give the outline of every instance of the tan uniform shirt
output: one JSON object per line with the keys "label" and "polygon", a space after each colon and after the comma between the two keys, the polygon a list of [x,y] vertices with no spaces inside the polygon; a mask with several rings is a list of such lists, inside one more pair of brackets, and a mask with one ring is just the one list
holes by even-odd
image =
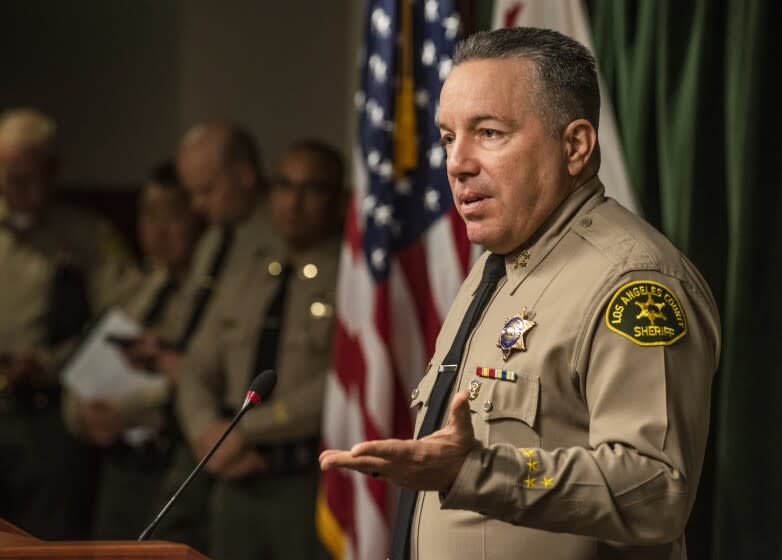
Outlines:
{"label": "tan uniform shirt", "polygon": [[[226,258],[222,265],[219,278],[211,278],[210,269],[221,244],[223,236],[222,228],[212,227],[202,234],[196,246],[187,276],[169,303],[159,324],[153,329],[166,342],[178,342],[191,319],[198,292],[205,287],[212,291],[197,324],[196,332],[206,320],[211,305],[216,300],[224,278],[229,278],[243,267],[247,257],[257,251],[279,246],[279,242],[270,230],[265,209],[265,203],[262,199],[256,205],[255,209],[248,219],[235,227],[235,233]],[[135,395],[114,403],[124,425],[129,428],[141,427],[156,428],[163,419],[161,405],[167,401],[168,393],[155,393]],[[136,319],[140,320],[160,287],[169,278],[164,271],[156,271],[138,280],[133,294],[122,302],[122,307]],[[73,433],[80,433],[77,418],[77,400],[68,394],[65,409],[66,422]]]}
{"label": "tan uniform shirt", "polygon": [[[605,196],[602,185],[595,179],[571,195],[548,221],[525,250],[506,257],[506,273],[467,342],[455,388],[471,391],[470,405],[477,442],[447,495],[420,492],[412,527],[412,559],[423,560],[442,558],[498,559],[535,558],[579,560],[603,558],[656,559],[686,559],[683,530],[696,493],[708,431],[710,387],[719,356],[719,318],[710,290],[693,265],[656,230]],[[444,323],[431,364],[414,395],[412,406],[420,407],[417,423],[420,427],[439,366],[449,348],[481,276],[485,255],[468,276]],[[497,344],[508,319],[516,317],[504,339],[517,344],[506,360]],[[526,332],[521,338],[513,328],[523,324]]]}
{"label": "tan uniform shirt", "polygon": [[[161,407],[169,399],[169,389],[163,389],[159,391],[147,391],[114,401],[114,405],[123,425],[128,428],[143,427],[158,429],[164,419]],[[170,278],[168,272],[161,268],[154,268],[138,278],[130,294],[117,304],[132,318],[140,323],[155,301],[158,294]],[[184,317],[189,315],[192,300],[184,297],[183,289],[179,287],[167,298],[158,321],[150,327],[162,340],[173,341],[178,339],[182,326]],[[82,430],[78,420],[78,409],[79,401],[67,388],[64,394],[64,412],[66,424],[71,432],[77,435],[82,435]]]}
{"label": "tan uniform shirt", "polygon": [[[339,239],[327,239],[310,250],[289,259],[293,269],[289,282],[277,355],[277,384],[270,399],[247,414],[238,426],[249,444],[268,444],[301,440],[319,436],[325,376],[329,363],[332,336],[339,244]],[[265,313],[279,286],[279,277],[269,273],[283,258],[278,250],[259,246],[240,268],[232,268],[221,281],[220,289],[203,326],[195,336],[187,353],[177,396],[177,411],[186,435],[191,441],[197,438],[206,425],[222,417],[221,409],[239,410],[249,384],[258,372],[253,370]]]}
{"label": "tan uniform shirt", "polygon": [[[129,316],[139,323],[143,321],[145,316],[153,306],[158,295],[172,277],[164,268],[155,268],[150,270],[140,278],[138,283],[133,292],[121,306]],[[184,296],[181,286],[176,288],[166,300],[158,320],[148,328],[163,340],[168,341],[175,340],[179,336],[183,321],[183,315],[187,315],[188,311]]]}
{"label": "tan uniform shirt", "polygon": [[46,331],[50,289],[54,272],[60,264],[72,265],[85,272],[86,288],[93,314],[98,314],[125,294],[135,273],[123,254],[118,234],[108,223],[88,213],[69,207],[54,205],[47,209],[38,223],[28,231],[18,232],[11,227],[5,201],[0,198],[0,352],[12,352],[19,349],[38,347],[43,343]]}

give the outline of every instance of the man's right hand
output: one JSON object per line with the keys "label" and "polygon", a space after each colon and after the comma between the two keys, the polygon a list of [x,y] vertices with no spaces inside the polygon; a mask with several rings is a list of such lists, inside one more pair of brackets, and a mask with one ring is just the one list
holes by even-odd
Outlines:
{"label": "man's right hand", "polygon": [[154,370],[158,355],[161,351],[161,346],[158,337],[152,333],[146,332],[136,337],[126,341],[120,346],[120,351],[127,362],[134,368],[144,370]]}
{"label": "man's right hand", "polygon": [[80,404],[78,412],[80,422],[86,437],[93,444],[104,447],[115,443],[119,438],[123,429],[120,418],[111,402],[107,400],[100,399],[89,402]]}

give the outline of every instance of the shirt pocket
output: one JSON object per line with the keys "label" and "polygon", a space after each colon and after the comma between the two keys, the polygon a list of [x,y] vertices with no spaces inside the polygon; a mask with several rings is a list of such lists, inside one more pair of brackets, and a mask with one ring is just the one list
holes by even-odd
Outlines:
{"label": "shirt pocket", "polygon": [[323,356],[327,356],[331,349],[334,323],[335,309],[332,300],[320,295],[300,299],[289,307],[282,322],[283,333],[286,346],[291,353],[308,352]]}
{"label": "shirt pocket", "polygon": [[514,382],[492,379],[482,380],[482,386],[475,399],[470,400],[470,407],[474,415],[473,419],[476,430],[476,437],[486,445],[498,443],[506,443],[519,447],[540,447],[540,436],[536,430],[537,418],[540,394],[540,382],[537,376],[521,373]]}

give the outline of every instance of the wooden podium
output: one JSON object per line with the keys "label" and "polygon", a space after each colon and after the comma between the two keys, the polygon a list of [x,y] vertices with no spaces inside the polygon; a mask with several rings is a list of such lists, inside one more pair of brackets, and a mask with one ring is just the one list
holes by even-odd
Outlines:
{"label": "wooden podium", "polygon": [[129,560],[152,559],[175,560],[208,560],[205,556],[185,545],[162,541],[43,541],[32,536],[12,524],[0,519],[0,559],[5,560],[47,559],[56,560],[62,559],[75,560],[79,559],[100,560]]}

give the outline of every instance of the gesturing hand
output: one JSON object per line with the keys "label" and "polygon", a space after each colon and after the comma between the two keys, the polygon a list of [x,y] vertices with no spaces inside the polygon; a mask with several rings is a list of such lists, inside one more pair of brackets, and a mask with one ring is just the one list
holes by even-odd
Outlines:
{"label": "gesturing hand", "polygon": [[394,439],[363,442],[355,445],[350,451],[326,450],[320,455],[321,469],[325,471],[334,468],[350,469],[366,474],[378,475],[398,486],[420,490],[447,491],[455,479],[467,455],[475,444],[468,400],[469,392],[463,391],[456,394],[451,403],[449,418],[446,426],[419,440],[402,440]]}

